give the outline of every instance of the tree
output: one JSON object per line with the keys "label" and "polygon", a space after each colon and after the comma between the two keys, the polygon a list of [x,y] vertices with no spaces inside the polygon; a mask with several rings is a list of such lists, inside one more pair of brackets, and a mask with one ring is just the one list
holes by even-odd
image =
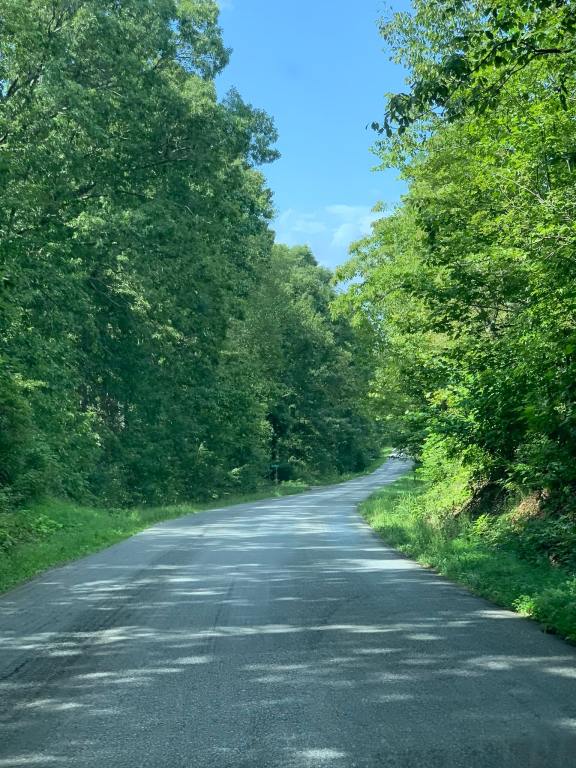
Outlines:
{"label": "tree", "polygon": [[[218,27],[218,5],[207,0],[0,0],[0,323],[2,458],[0,481],[5,505],[18,505],[39,492],[96,498],[107,504],[172,502],[257,485],[269,472],[271,444],[281,447],[290,471],[300,475],[362,465],[373,449],[368,428],[361,440],[354,420],[365,406],[350,399],[362,390],[365,373],[344,382],[353,365],[350,331],[329,319],[329,275],[316,266],[311,254],[273,253],[271,193],[257,167],[276,158],[274,123],[265,113],[243,102],[236,90],[219,102],[213,81],[229,58]],[[279,338],[279,359],[272,362],[266,358],[266,339]],[[275,431],[273,413],[290,426]]]}
{"label": "tree", "polygon": [[374,127],[390,136],[395,129],[402,133],[415,122],[439,114],[450,121],[458,119],[470,109],[482,112],[496,105],[503,90],[509,82],[527,98],[531,95],[517,76],[526,71],[536,73],[556,91],[563,107],[567,109],[567,98],[576,60],[576,14],[571,2],[564,0],[508,0],[501,2],[470,0],[440,0],[432,4],[423,0],[414,0],[414,13],[397,13],[391,20],[382,22],[381,29],[386,40],[394,48],[396,59],[410,69],[409,92],[390,95],[383,124],[374,123]]}
{"label": "tree", "polygon": [[[269,120],[233,95],[219,104],[212,79],[228,60],[217,25],[217,6],[210,2],[79,0],[72,2],[36,0],[26,4],[4,0],[0,12],[2,23],[0,130],[3,159],[0,192],[1,259],[4,282],[2,353],[9,379],[36,382],[22,392],[32,411],[37,437],[52,458],[51,490],[75,493],[96,492],[111,500],[175,498],[191,492],[190,482],[209,421],[211,383],[215,380],[219,354],[238,297],[246,294],[272,243],[267,228],[271,212],[269,196],[253,164],[275,157],[270,145],[276,136]],[[160,445],[167,452],[163,463],[153,458]]]}
{"label": "tree", "polygon": [[[572,506],[575,483],[574,341],[576,337],[573,218],[574,214],[574,77],[567,64],[570,54],[543,51],[560,26],[570,34],[569,4],[508,2],[499,4],[495,15],[483,3],[442,4],[445,14],[432,19],[432,10],[418,3],[415,20],[397,19],[395,28],[406,47],[400,51],[413,65],[411,83],[421,83],[425,71],[438,83],[444,62],[461,53],[456,32],[499,23],[531,9],[519,38],[510,26],[493,39],[509,34],[515,44],[506,48],[508,60],[491,68],[492,84],[500,82],[497,100],[481,89],[487,100],[482,105],[474,95],[483,67],[451,80],[444,105],[433,95],[419,103],[428,107],[428,118],[418,124],[416,112],[406,113],[405,131],[379,143],[384,161],[399,162],[410,189],[398,211],[377,223],[372,236],[356,247],[354,260],[341,272],[342,279],[356,278],[347,290],[348,310],[366,316],[382,339],[378,396],[392,423],[397,440],[418,456],[425,442],[440,435],[449,452],[468,463],[479,482],[493,481],[507,488],[540,489],[559,505]],[[512,75],[500,83],[501,67],[510,65]],[[392,392],[401,406],[390,406]],[[493,38],[483,36],[492,51]],[[480,44],[475,32],[468,41]]]}

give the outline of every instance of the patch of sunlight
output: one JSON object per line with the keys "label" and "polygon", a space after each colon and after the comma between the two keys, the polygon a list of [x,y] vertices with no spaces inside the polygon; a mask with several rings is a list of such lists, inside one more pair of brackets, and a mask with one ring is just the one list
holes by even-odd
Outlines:
{"label": "patch of sunlight", "polygon": [[332,749],[326,748],[320,749],[311,749],[298,752],[298,755],[307,760],[326,761],[337,759],[341,759],[346,757],[346,753]]}
{"label": "patch of sunlight", "polygon": [[511,611],[495,609],[486,609],[482,610],[476,611],[475,610],[474,615],[492,619],[523,619],[519,614],[512,613]]}
{"label": "patch of sunlight", "polygon": [[18,705],[15,709],[38,709],[56,712],[77,709],[85,707],[87,705],[74,702],[61,702],[55,699],[45,698],[47,699],[40,699]]}
{"label": "patch of sunlight", "polygon": [[380,695],[375,699],[379,703],[390,703],[404,701],[409,701],[415,698],[413,695],[409,694],[395,693]]}
{"label": "patch of sunlight", "polygon": [[441,640],[441,637],[436,635],[428,634],[420,633],[422,634],[416,634],[406,635],[406,638],[410,640],[423,641],[428,641]]}
{"label": "patch of sunlight", "polygon": [[479,666],[483,669],[497,671],[507,670],[511,668],[511,664],[507,661],[496,659],[478,659],[473,662],[475,666]]}
{"label": "patch of sunlight", "polygon": [[372,572],[376,571],[397,570],[420,570],[420,566],[413,562],[408,560],[402,559],[343,559],[340,562],[347,567],[352,567],[359,570]]}
{"label": "patch of sunlight", "polygon": [[63,762],[70,762],[61,757],[57,757],[53,755],[48,755],[40,753],[33,753],[5,759],[0,759],[0,768],[15,768],[18,766],[29,766],[38,765],[43,766],[50,764],[62,765]]}
{"label": "patch of sunlight", "polygon": [[195,665],[206,664],[214,661],[214,657],[209,655],[204,655],[202,656],[194,656],[182,657],[175,660],[172,663],[179,665]]}
{"label": "patch of sunlight", "polygon": [[545,667],[544,671],[556,675],[567,678],[576,679],[576,668],[558,667]]}

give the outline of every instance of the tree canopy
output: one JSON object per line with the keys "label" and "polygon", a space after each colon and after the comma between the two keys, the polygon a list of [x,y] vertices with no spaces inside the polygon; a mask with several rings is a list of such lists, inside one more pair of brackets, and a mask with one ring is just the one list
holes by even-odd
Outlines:
{"label": "tree canopy", "polygon": [[275,128],[267,114],[245,103],[235,90],[219,101],[213,80],[229,60],[219,27],[217,3],[201,0],[0,0],[0,501],[9,508],[41,493],[96,497],[105,503],[164,502],[212,494],[233,486],[250,487],[270,475],[270,462],[281,460],[286,476],[316,476],[324,470],[362,467],[376,452],[364,414],[366,391],[365,354],[357,369],[353,329],[344,322],[331,320],[329,278],[306,251],[273,250],[271,195],[257,166],[277,158]]}
{"label": "tree canopy", "polygon": [[568,109],[569,85],[576,61],[576,14],[570,0],[508,0],[501,2],[474,0],[438,0],[432,4],[424,0],[413,0],[413,11],[397,14],[390,20],[383,20],[381,26],[383,36],[394,51],[396,60],[409,68],[409,92],[389,95],[385,118],[382,124],[375,122],[374,127],[390,136],[396,128],[401,134],[416,121],[436,114],[453,121],[471,111],[482,112],[495,106],[507,84],[520,95],[528,99],[530,90],[519,75],[540,62],[550,78],[549,87],[556,90],[562,107]]}
{"label": "tree canopy", "polygon": [[382,414],[397,442],[418,455],[431,443],[468,464],[474,483],[497,483],[506,488],[538,491],[564,508],[573,508],[576,483],[576,343],[574,129],[576,111],[574,65],[574,12],[571,3],[536,0],[508,0],[495,4],[480,2],[415,3],[414,15],[399,14],[385,25],[384,34],[410,69],[408,94],[390,96],[385,124],[388,131],[378,145],[384,163],[399,164],[410,188],[399,208],[377,222],[372,235],[354,246],[351,260],[339,273],[341,279],[353,280],[341,302],[349,313],[370,322],[379,341],[380,362],[376,394]]}

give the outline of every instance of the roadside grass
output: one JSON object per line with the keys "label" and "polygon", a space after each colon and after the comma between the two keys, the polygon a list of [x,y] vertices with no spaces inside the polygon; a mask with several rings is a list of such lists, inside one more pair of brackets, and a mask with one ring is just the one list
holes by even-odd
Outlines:
{"label": "roadside grass", "polygon": [[[255,492],[244,494],[225,493],[212,501],[153,507],[115,508],[94,507],[61,500],[45,500],[15,513],[0,514],[0,593],[30,579],[46,570],[108,547],[156,523],[213,509],[270,498],[298,494],[310,489],[310,483],[294,480],[264,485]],[[385,460],[391,449],[386,447],[378,458],[362,473],[325,477],[317,484],[328,485],[341,482],[372,472]]]}
{"label": "roadside grass", "polygon": [[290,495],[304,492],[309,488],[308,484],[296,480],[276,485],[265,486],[256,492],[247,494],[225,494],[211,502],[152,507],[116,508],[93,507],[60,500],[46,500],[14,513],[0,514],[0,593],[48,569],[105,548],[156,523],[209,510],[273,497]]}
{"label": "roadside grass", "polygon": [[[555,565],[544,558],[528,561],[512,548],[489,540],[480,526],[463,515],[441,515],[433,506],[435,496],[431,484],[411,474],[382,489],[361,505],[360,511],[369,524],[385,542],[413,559],[499,605],[513,610],[540,623],[546,631],[555,633],[576,644],[576,574]],[[511,525],[511,518],[505,517],[498,522],[500,527]]]}

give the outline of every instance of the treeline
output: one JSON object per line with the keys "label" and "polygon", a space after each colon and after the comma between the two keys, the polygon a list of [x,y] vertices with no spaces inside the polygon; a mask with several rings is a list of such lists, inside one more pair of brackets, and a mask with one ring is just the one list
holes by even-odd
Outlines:
{"label": "treeline", "polygon": [[[415,0],[413,12],[398,14],[381,24],[384,37],[409,72],[408,92],[389,96],[385,119],[373,127],[380,131],[379,150],[383,163],[400,167],[409,187],[400,207],[377,222],[372,236],[357,244],[339,278],[352,281],[342,302],[345,310],[373,327],[377,338],[380,361],[375,398],[394,441],[418,457],[425,458],[431,475],[459,474],[472,494],[497,498],[533,495],[534,507],[565,513],[564,524],[549,531],[561,551],[573,549],[576,478],[576,17],[573,3],[562,0],[506,0],[502,2],[439,0]],[[548,545],[533,538],[528,550]]]}
{"label": "treeline", "polygon": [[273,246],[271,196],[257,167],[276,158],[274,126],[268,116],[244,103],[235,91],[221,102],[215,92],[215,78],[229,59],[217,23],[217,5],[209,0],[0,0],[0,509],[11,509],[41,495],[61,495],[113,504],[170,502],[215,494],[230,488],[250,489],[277,471],[281,479],[318,477],[326,473],[363,469],[377,451],[375,431],[366,412],[371,359],[361,339],[368,333],[330,315],[330,274],[318,266],[308,250]]}

